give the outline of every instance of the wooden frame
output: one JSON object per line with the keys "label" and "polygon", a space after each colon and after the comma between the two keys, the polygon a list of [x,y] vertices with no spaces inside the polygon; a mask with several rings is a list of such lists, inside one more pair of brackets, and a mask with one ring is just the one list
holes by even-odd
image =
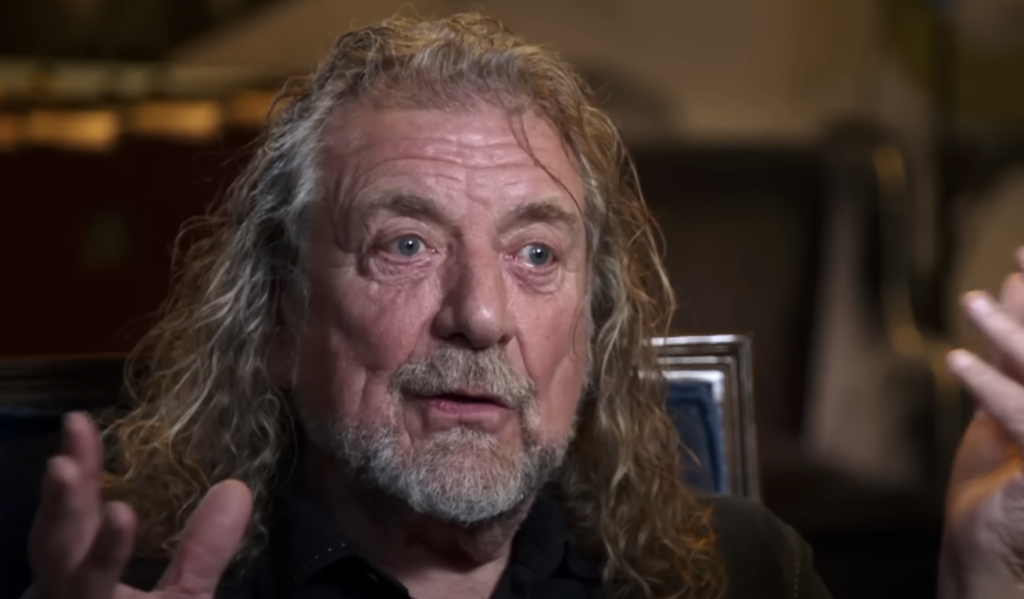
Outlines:
{"label": "wooden frame", "polygon": [[711,384],[723,429],[726,494],[760,499],[760,479],[758,463],[753,386],[752,341],[748,335],[724,335],[661,337],[651,339],[656,349],[665,379],[669,382],[691,380],[707,382]]}

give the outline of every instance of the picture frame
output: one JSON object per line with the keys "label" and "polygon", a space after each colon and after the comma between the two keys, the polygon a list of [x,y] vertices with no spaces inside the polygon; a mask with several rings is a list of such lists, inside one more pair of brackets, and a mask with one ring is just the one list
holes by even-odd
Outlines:
{"label": "picture frame", "polygon": [[760,499],[760,478],[758,461],[753,378],[753,342],[751,336],[735,334],[701,336],[677,336],[652,338],[651,342],[656,351],[662,374],[669,386],[670,394],[674,385],[704,383],[710,390],[709,397],[715,409],[711,419],[706,419],[707,426],[720,427],[720,431],[710,431],[708,438],[718,440],[717,454],[721,456],[722,471],[720,478],[714,486],[717,493]]}

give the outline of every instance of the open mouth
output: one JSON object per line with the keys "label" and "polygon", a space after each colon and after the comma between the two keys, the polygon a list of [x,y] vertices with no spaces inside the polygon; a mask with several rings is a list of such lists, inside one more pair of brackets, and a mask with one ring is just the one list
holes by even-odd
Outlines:
{"label": "open mouth", "polygon": [[474,405],[486,406],[487,405],[504,408],[509,408],[508,403],[499,397],[488,395],[463,393],[459,392],[451,392],[449,393],[443,393],[422,398],[431,401],[450,402],[450,403],[469,406]]}

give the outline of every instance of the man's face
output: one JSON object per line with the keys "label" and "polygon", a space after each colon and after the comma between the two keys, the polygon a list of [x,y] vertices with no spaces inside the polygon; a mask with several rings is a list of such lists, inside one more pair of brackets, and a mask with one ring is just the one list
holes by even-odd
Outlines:
{"label": "man's face", "polygon": [[[554,128],[533,115],[515,122],[502,110],[482,103],[472,113],[346,107],[329,133],[322,166],[329,198],[316,208],[311,222],[308,313],[300,336],[297,377],[300,414],[310,439],[372,485],[408,503],[417,512],[463,525],[494,517],[517,507],[548,479],[561,460],[569,442],[587,371],[587,245],[581,206],[584,185]],[[520,123],[532,157],[512,129]]]}

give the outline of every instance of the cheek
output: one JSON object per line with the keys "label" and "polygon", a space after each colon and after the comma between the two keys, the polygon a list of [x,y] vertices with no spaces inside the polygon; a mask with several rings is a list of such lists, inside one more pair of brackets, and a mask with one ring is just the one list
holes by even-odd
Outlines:
{"label": "cheek", "polygon": [[586,374],[588,337],[586,323],[581,314],[578,301],[546,301],[541,300],[542,304],[528,309],[532,316],[527,320],[521,320],[518,339],[526,369],[537,386],[539,415],[543,431],[552,436],[560,436],[569,430],[578,408]]}
{"label": "cheek", "polygon": [[316,402],[318,412],[351,418],[364,419],[370,414],[379,411],[385,400],[390,375],[409,358],[428,329],[432,293],[431,284],[389,287],[378,285],[361,278],[352,270],[331,277],[318,277],[310,282],[310,303],[301,356],[303,361],[301,382],[303,395]]}

